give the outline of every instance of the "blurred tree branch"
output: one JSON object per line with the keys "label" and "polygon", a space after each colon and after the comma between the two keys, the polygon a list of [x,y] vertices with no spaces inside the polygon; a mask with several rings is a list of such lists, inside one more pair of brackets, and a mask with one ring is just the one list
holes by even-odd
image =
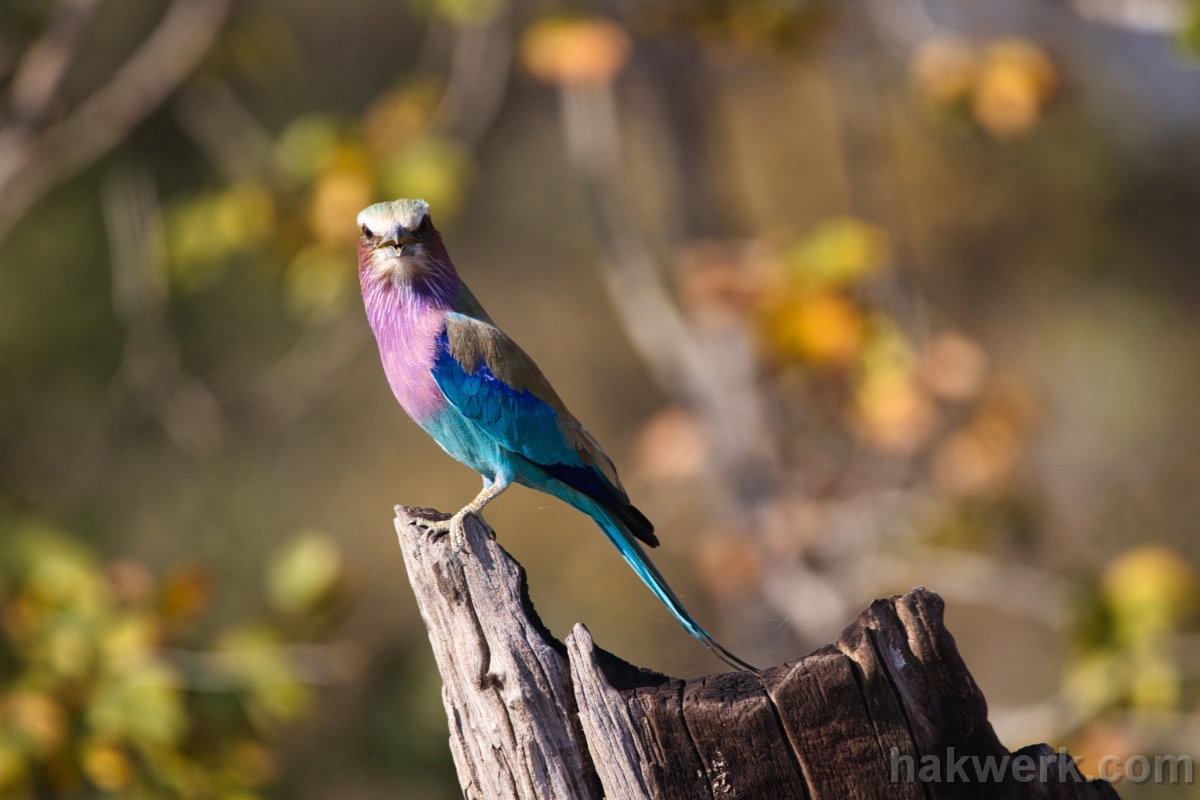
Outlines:
{"label": "blurred tree branch", "polygon": [[473,151],[490,128],[500,109],[507,88],[513,53],[512,11],[506,2],[486,21],[457,26],[447,85],[440,104],[434,113],[430,126],[454,138],[468,150]]}
{"label": "blurred tree branch", "polygon": [[110,172],[104,185],[103,206],[111,253],[114,309],[128,332],[119,378],[145,409],[156,416],[174,442],[185,451],[197,455],[209,453],[223,440],[225,426],[217,401],[204,384],[181,369],[179,344],[166,319],[166,270],[162,223],[153,178],[145,171],[120,164]]}
{"label": "blurred tree branch", "polygon": [[73,58],[97,0],[64,0],[56,20],[46,34],[27,51],[14,78],[14,116],[0,133],[0,238],[4,238],[26,211],[46,193],[92,164],[118,143],[165,100],[197,66],[213,42],[226,17],[231,0],[173,0],[155,29],[105,83],[55,124],[48,121],[56,100],[60,99],[64,74]]}
{"label": "blurred tree branch", "polygon": [[924,546],[915,548],[905,555],[878,554],[868,563],[869,585],[909,585],[915,581],[926,581],[939,587],[939,593],[953,602],[968,606],[979,607],[1038,623],[1051,630],[1063,631],[1069,623],[1069,585],[1067,581],[1048,571],[975,553]]}
{"label": "blurred tree branch", "polygon": [[21,59],[14,77],[9,108],[10,128],[13,132],[37,129],[50,115],[67,71],[74,59],[81,39],[99,4],[99,0],[62,0],[57,7],[55,17],[47,31],[27,49]]}
{"label": "blurred tree branch", "polygon": [[1176,32],[1184,23],[1187,17],[1187,6],[1182,0],[1075,0],[1072,4],[1079,16],[1086,20],[1148,33],[1170,34]]}
{"label": "blurred tree branch", "polygon": [[192,82],[182,88],[173,106],[175,118],[183,129],[204,153],[226,180],[232,183],[244,181],[274,182],[282,179],[282,172],[279,168],[273,139],[226,83],[215,78],[199,82]]}
{"label": "blurred tree branch", "polygon": [[772,494],[778,479],[778,463],[755,382],[751,343],[744,330],[727,329],[705,333],[695,330],[686,320],[667,290],[643,237],[632,197],[624,184],[615,105],[610,86],[567,86],[562,93],[563,124],[571,160],[583,181],[603,255],[604,276],[617,309],[633,342],[647,361],[663,389],[681,401],[699,407],[712,421],[717,443],[718,471],[731,491],[732,515],[740,519],[753,515],[758,501]]}

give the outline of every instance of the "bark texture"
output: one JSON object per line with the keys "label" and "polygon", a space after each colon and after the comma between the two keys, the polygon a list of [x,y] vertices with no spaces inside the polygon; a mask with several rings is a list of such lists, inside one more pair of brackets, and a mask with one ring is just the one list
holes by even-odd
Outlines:
{"label": "bark texture", "polygon": [[430,540],[418,522],[446,516],[426,509],[397,507],[396,525],[408,572],[444,682],[443,697],[450,726],[450,743],[465,796],[471,799],[691,800],[892,799],[932,800],[1045,798],[1051,800],[1117,800],[1108,783],[1080,780],[1069,757],[1037,744],[1009,754],[988,723],[986,703],[943,624],[941,598],[923,588],[873,604],[833,643],[803,658],[755,673],[735,671],[685,681],[633,666],[598,647],[580,623],[561,644],[545,629],[529,601],[523,569],[493,540],[487,524],[467,518],[468,551],[455,554],[446,537]]}

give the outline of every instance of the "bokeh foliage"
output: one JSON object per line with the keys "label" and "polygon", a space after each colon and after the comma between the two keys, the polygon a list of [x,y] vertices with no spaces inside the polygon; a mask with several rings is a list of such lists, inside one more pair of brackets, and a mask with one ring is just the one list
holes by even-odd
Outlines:
{"label": "bokeh foliage", "polygon": [[287,648],[297,629],[309,628],[322,606],[329,603],[342,579],[339,553],[326,536],[309,532],[281,548],[267,576],[267,600],[259,615],[228,628],[206,629],[201,619],[213,592],[211,573],[196,565],[182,566],[159,580],[132,558],[101,564],[79,539],[42,523],[9,519],[4,525],[0,561],[3,569],[0,691],[3,721],[0,739],[0,791],[6,797],[77,797],[100,791],[135,797],[206,797],[247,799],[256,797],[279,776],[275,741],[280,731],[311,707],[311,692]]}

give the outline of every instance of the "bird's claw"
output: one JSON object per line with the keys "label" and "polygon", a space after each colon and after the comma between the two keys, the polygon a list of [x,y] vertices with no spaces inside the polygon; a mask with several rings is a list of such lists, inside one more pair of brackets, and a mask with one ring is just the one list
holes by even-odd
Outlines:
{"label": "bird's claw", "polygon": [[414,526],[423,530],[424,535],[431,539],[436,539],[447,534],[450,530],[452,518],[443,520],[416,519],[412,523]]}
{"label": "bird's claw", "polygon": [[[448,534],[454,553],[463,553],[467,551],[467,542],[464,524],[467,511],[461,511],[448,519],[440,520],[431,520],[423,519],[415,521],[415,525],[423,530],[426,537],[431,540],[436,540]],[[489,531],[493,539],[495,534]]]}

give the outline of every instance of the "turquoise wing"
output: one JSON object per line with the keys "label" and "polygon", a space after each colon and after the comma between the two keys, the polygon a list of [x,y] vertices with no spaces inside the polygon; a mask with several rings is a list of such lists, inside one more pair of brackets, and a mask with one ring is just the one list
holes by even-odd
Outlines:
{"label": "turquoise wing", "polygon": [[437,343],[432,375],[448,402],[500,446],[523,457],[545,473],[617,513],[647,544],[657,544],[651,524],[630,503],[610,460],[584,427],[571,415],[530,357],[494,325],[463,314],[447,313],[447,324]]}

